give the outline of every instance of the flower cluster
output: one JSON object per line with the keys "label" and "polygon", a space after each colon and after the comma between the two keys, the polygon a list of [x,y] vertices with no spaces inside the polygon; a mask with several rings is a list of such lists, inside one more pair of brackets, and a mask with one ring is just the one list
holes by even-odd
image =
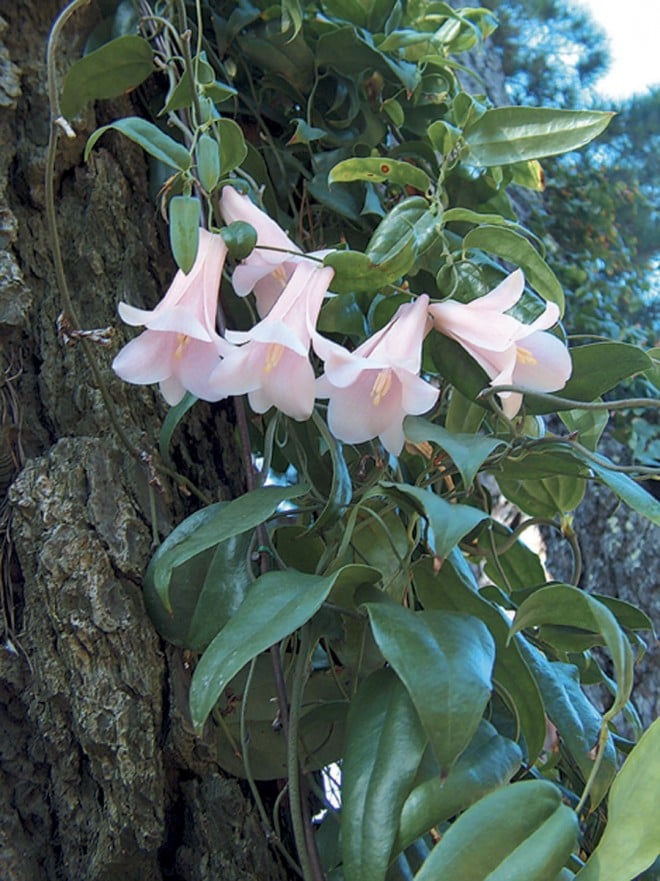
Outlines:
{"label": "flower cluster", "polygon": [[[505,312],[519,300],[525,283],[521,271],[515,272],[487,296],[466,305],[449,301],[432,305],[425,294],[401,306],[389,322],[352,352],[320,335],[316,329],[319,312],[332,283],[334,269],[322,265],[317,255],[304,254],[272,219],[232,187],[224,187],[220,206],[225,223],[241,220],[252,225],[258,236],[255,250],[233,270],[232,283],[238,296],[254,293],[261,320],[247,332],[227,330],[223,337],[216,330],[217,301],[227,250],[221,235],[201,229],[197,258],[188,275],[179,271],[162,301],[151,311],[120,303],[118,312],[126,323],[146,329],[122,349],[112,364],[120,378],[138,384],[158,383],[168,404],[178,404],[187,390],[203,400],[213,401],[246,393],[253,411],[264,414],[272,405],[298,421],[310,418],[316,398],[328,399],[328,425],[337,439],[357,444],[378,437],[388,451],[398,456],[404,444],[403,419],[408,414],[420,415],[434,407],[439,390],[420,377],[422,342],[433,327],[458,341],[486,371],[494,384],[520,384],[543,392],[561,389],[571,373],[570,356],[560,340],[544,331],[557,321],[558,309],[551,304],[531,326],[523,324]],[[514,416],[521,404],[521,395],[504,391],[500,394],[506,415]],[[324,373],[317,379],[310,358],[310,348],[324,363]]]}

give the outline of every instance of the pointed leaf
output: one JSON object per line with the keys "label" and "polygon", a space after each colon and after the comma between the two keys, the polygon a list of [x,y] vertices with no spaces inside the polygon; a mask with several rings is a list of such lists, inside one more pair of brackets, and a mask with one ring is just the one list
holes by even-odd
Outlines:
{"label": "pointed leaf", "polygon": [[409,163],[384,157],[368,157],[343,160],[333,167],[328,178],[330,184],[360,180],[374,182],[387,182],[403,186],[410,186],[423,192],[428,190],[431,182],[427,174],[421,169]]}
{"label": "pointed leaf", "polygon": [[495,657],[494,641],[486,626],[480,621],[470,616],[444,612],[415,612],[395,604],[365,603],[374,637],[381,651],[405,685],[416,708],[444,776],[469,743],[477,728],[490,695],[492,670]]}
{"label": "pointed leaf", "polygon": [[116,97],[140,85],[154,71],[153,51],[148,41],[137,35],[124,35],[109,42],[75,62],[68,71],[64,80],[60,102],[61,112],[66,118],[73,118],[91,101]]}
{"label": "pointed leaf", "polygon": [[421,417],[407,416],[404,422],[404,430],[407,438],[415,443],[431,441],[437,444],[449,454],[460,473],[465,487],[470,487],[481,466],[491,453],[500,446],[504,445],[504,441],[500,439],[473,434],[452,434],[444,428]]}
{"label": "pointed leaf", "polygon": [[254,579],[249,562],[249,554],[253,536],[251,531],[230,538],[192,558],[173,570],[169,589],[170,611],[166,610],[150,576],[145,576],[144,589],[145,605],[152,621],[160,634],[171,643],[196,652],[203,651],[239,607]]}
{"label": "pointed leaf", "polygon": [[[569,751],[581,770],[584,780],[588,779],[594,764],[593,750],[597,743],[601,728],[601,715],[591,703],[580,687],[578,670],[574,665],[551,661],[526,641],[523,648],[529,666],[533,673],[540,688],[548,717],[557,729],[562,742]],[[616,753],[612,737],[608,735],[599,769],[590,789],[590,804],[593,812],[607,793],[616,773]]]}
{"label": "pointed leaf", "polygon": [[522,752],[516,743],[501,735],[487,720],[482,720],[473,739],[451,770],[445,781],[441,779],[438,766],[431,756],[426,756],[415,786],[406,799],[401,814],[400,827],[393,853],[400,852],[431,829],[463,811],[493,790],[509,782],[522,763]]}
{"label": "pointed leaf", "polygon": [[181,144],[162,132],[157,126],[139,117],[126,117],[98,129],[89,137],[85,148],[84,157],[86,161],[91,151],[98,140],[104,133],[110,130],[118,131],[143,148],[147,153],[166,165],[181,171],[187,171],[191,165],[191,157],[188,150]]}
{"label": "pointed leaf", "polygon": [[557,109],[512,106],[489,109],[465,130],[464,136],[469,149],[470,161],[483,166],[502,165],[559,154],[580,148],[596,137],[606,128],[614,114],[607,112],[561,110]]}
{"label": "pointed leaf", "polygon": [[415,881],[437,881],[444,878],[453,881],[547,881],[558,875],[577,843],[578,821],[575,813],[562,803],[559,789],[549,782],[533,780],[515,783],[492,792],[468,809],[449,829],[415,876]]}
{"label": "pointed leaf", "polygon": [[604,720],[609,720],[624,707],[630,697],[633,681],[633,657],[630,645],[615,617],[604,605],[578,588],[563,584],[552,584],[536,591],[519,606],[512,627],[512,634],[525,628],[548,624],[576,627],[589,632],[600,634],[611,655],[618,689],[613,705],[604,716]]}
{"label": "pointed leaf", "polygon": [[544,300],[556,303],[562,315],[564,311],[564,295],[562,287],[554,273],[528,239],[511,229],[495,226],[484,225],[471,230],[463,240],[463,251],[473,248],[480,249],[509,261],[524,270],[527,282]]}
{"label": "pointed leaf", "polygon": [[493,673],[493,682],[514,717],[518,731],[515,739],[524,738],[527,761],[532,765],[543,748],[546,732],[544,708],[538,686],[527,664],[518,640],[509,641],[510,623],[500,609],[482,596],[472,574],[459,551],[455,549],[444,562],[440,570],[436,575],[431,559],[422,559],[415,564],[412,571],[416,595],[425,609],[444,610],[467,614],[478,618],[486,624],[496,643],[496,658]]}
{"label": "pointed leaf", "polygon": [[660,719],[657,719],[645,733],[627,758],[611,788],[608,804],[608,822],[600,842],[587,863],[577,874],[576,881],[630,881],[652,864],[660,854],[660,825],[657,821],[657,801],[660,790]]}
{"label": "pointed leaf", "polygon": [[190,707],[192,722],[199,733],[207,718],[228,682],[254,657],[292,633],[310,619],[319,609],[342,572],[350,573],[352,567],[348,566],[327,577],[314,576],[292,570],[266,573],[255,581],[237,611],[212,641],[202,656],[193,674],[190,689]]}
{"label": "pointed leaf", "polygon": [[348,717],[342,772],[342,796],[341,835],[345,881],[382,881],[385,877],[398,827],[401,809],[413,783],[427,740],[417,713],[403,684],[389,668],[372,673],[362,684],[352,701]]}
{"label": "pointed leaf", "polygon": [[150,561],[145,577],[153,580],[154,588],[166,608],[170,609],[168,593],[173,570],[193,557],[225,540],[254,528],[264,522],[274,513],[281,502],[290,500],[305,494],[307,487],[303,485],[286,487],[262,487],[246,494],[228,503],[215,503],[193,514],[176,527],[159,547]]}
{"label": "pointed leaf", "polygon": [[189,196],[174,196],[169,203],[169,233],[171,249],[175,260],[180,269],[186,274],[190,272],[197,256],[199,241],[199,227],[201,207],[199,200],[195,197]]}
{"label": "pointed leaf", "polygon": [[588,464],[601,481],[631,508],[646,517],[656,525],[660,525],[660,502],[638,483],[625,473],[611,470],[607,467],[606,460],[601,465],[589,459]]}
{"label": "pointed leaf", "polygon": [[186,392],[184,398],[177,404],[169,409],[162,425],[159,436],[159,451],[163,460],[168,467],[173,468],[173,463],[170,456],[169,450],[173,434],[179,424],[185,415],[196,402],[199,399],[190,392]]}
{"label": "pointed leaf", "polygon": [[381,486],[394,491],[412,501],[428,520],[434,534],[430,538],[434,552],[439,557],[446,557],[461,539],[470,532],[481,522],[488,517],[486,513],[466,505],[450,503],[431,491],[403,484],[396,484],[381,480]]}

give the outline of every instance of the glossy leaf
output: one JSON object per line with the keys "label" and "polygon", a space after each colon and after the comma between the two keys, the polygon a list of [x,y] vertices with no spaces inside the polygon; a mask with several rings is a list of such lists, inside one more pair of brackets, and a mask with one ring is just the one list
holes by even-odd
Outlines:
{"label": "glossy leaf", "polygon": [[495,686],[510,710],[516,724],[516,739],[524,739],[527,762],[534,763],[542,749],[546,732],[544,706],[538,686],[521,651],[519,640],[509,641],[510,624],[500,609],[482,596],[472,573],[461,554],[455,549],[444,562],[440,570],[436,575],[431,559],[421,559],[412,569],[416,596],[426,610],[443,610],[471,615],[484,621],[496,643],[496,658],[492,677]]}
{"label": "glossy leaf", "polygon": [[585,866],[576,874],[576,881],[630,881],[654,863],[660,852],[660,825],[657,821],[657,802],[660,789],[660,719],[657,719],[643,735],[624,763],[611,788],[608,803],[608,822],[600,842]]}
{"label": "glossy leaf", "polygon": [[352,481],[344,455],[342,444],[333,437],[324,421],[315,415],[314,420],[323,441],[328,450],[332,464],[332,480],[325,505],[313,526],[313,531],[317,533],[335,523],[345,512],[351,500],[353,491]]}
{"label": "glossy leaf", "polygon": [[429,537],[435,554],[439,557],[446,557],[459,541],[476,527],[481,522],[488,517],[486,513],[470,506],[448,502],[434,492],[405,484],[396,484],[382,481],[381,486],[397,493],[414,503],[415,507],[427,518],[433,534]]}
{"label": "glossy leaf", "polygon": [[558,875],[577,843],[578,821],[574,812],[562,803],[559,789],[549,782],[534,780],[515,783],[492,792],[468,809],[447,831],[415,877],[415,881],[437,881],[441,878],[453,881],[547,881]]}
{"label": "glossy leaf", "polygon": [[307,492],[307,487],[297,485],[290,487],[265,487],[254,490],[228,503],[215,503],[186,518],[161,544],[150,561],[145,578],[152,579],[154,588],[167,610],[171,609],[168,596],[170,582],[173,570],[193,557],[225,540],[254,528],[267,520],[275,511],[281,502],[297,498]]}
{"label": "glossy leaf", "polygon": [[400,813],[418,769],[427,739],[414,706],[405,688],[391,669],[382,669],[372,674],[364,681],[352,701],[348,717],[342,769],[342,793],[341,838],[345,881],[382,881],[385,877],[399,826]]}
{"label": "glossy leaf", "polygon": [[104,133],[110,130],[118,131],[143,148],[148,154],[169,167],[182,171],[188,170],[191,165],[191,158],[189,152],[183,145],[171,138],[150,122],[139,117],[126,117],[98,129],[89,137],[85,148],[84,157],[86,161],[91,151],[98,140]]}
{"label": "glossy leaf", "polygon": [[169,641],[184,648],[198,652],[204,650],[241,604],[254,578],[249,562],[249,554],[252,543],[252,532],[247,532],[230,538],[192,558],[173,570],[169,589],[170,611],[166,610],[151,578],[145,576],[144,591],[145,605],[152,621],[161,635]]}
{"label": "glossy leaf", "polygon": [[473,248],[480,249],[505,259],[524,270],[527,282],[543,299],[557,304],[562,315],[564,311],[564,296],[562,286],[553,272],[528,239],[513,230],[499,226],[484,225],[471,230],[463,240],[463,251]]}
{"label": "glossy leaf", "polygon": [[[586,782],[594,766],[594,749],[598,743],[601,727],[601,715],[587,698],[580,685],[578,670],[574,665],[550,661],[530,644],[525,644],[524,649],[527,662],[535,677],[542,694],[548,718],[556,727],[562,743],[578,765]],[[598,771],[592,783],[590,794],[591,811],[598,806],[607,793],[616,773],[616,752],[611,735],[608,735]]]}
{"label": "glossy leaf", "polygon": [[466,487],[471,486],[477,473],[485,461],[492,452],[505,443],[501,439],[474,434],[452,434],[444,428],[421,417],[407,416],[404,422],[404,430],[407,438],[415,443],[431,441],[437,444],[448,453],[459,471]]}
{"label": "glossy leaf", "polygon": [[460,813],[493,790],[509,782],[522,763],[522,753],[516,743],[501,735],[487,720],[482,720],[470,744],[459,758],[444,781],[440,777],[438,766],[430,753],[425,757],[414,787],[406,799],[402,809],[399,830],[393,853],[403,850],[433,827]]}
{"label": "glossy leaf", "polygon": [[600,602],[572,585],[553,584],[536,590],[518,609],[512,627],[512,634],[525,628],[548,624],[576,627],[589,632],[600,634],[611,655],[618,689],[613,704],[605,715],[606,720],[612,718],[624,707],[630,696],[633,677],[633,658],[630,646],[614,615]]}
{"label": "glossy leaf", "polygon": [[475,164],[483,166],[502,165],[559,154],[578,149],[597,137],[608,126],[613,114],[608,112],[562,110],[558,109],[510,106],[489,109],[465,130],[464,135],[469,151],[470,160]]}
{"label": "glossy leaf", "polygon": [[402,187],[410,186],[425,193],[429,188],[431,183],[427,174],[421,169],[409,163],[384,157],[349,158],[335,165],[328,176],[329,184],[359,180],[374,182],[386,182],[396,184]]}
{"label": "glossy leaf", "polygon": [[60,108],[63,115],[68,118],[73,118],[91,101],[116,97],[140,85],[154,71],[153,52],[149,42],[137,35],[123,35],[109,42],[75,62],[68,71],[64,79],[60,101]]}
{"label": "glossy leaf", "polygon": [[292,633],[310,619],[319,609],[337,580],[345,572],[350,573],[350,565],[327,577],[310,575],[293,570],[268,572],[255,581],[238,610],[211,642],[200,659],[192,677],[190,688],[190,708],[193,725],[199,732],[228,682],[254,657]]}
{"label": "glossy leaf", "polygon": [[660,525],[660,502],[638,483],[625,473],[614,471],[607,467],[606,461],[601,465],[589,459],[590,467],[602,482],[630,507],[647,518],[656,525]]}
{"label": "glossy leaf", "polygon": [[177,264],[184,273],[189,273],[196,259],[199,242],[199,228],[201,208],[200,202],[196,197],[188,196],[174,196],[169,203],[169,234],[172,253]]}
{"label": "glossy leaf", "polygon": [[365,603],[375,640],[383,654],[405,685],[416,708],[444,776],[471,740],[477,728],[490,695],[492,669],[495,657],[495,646],[491,634],[482,622],[472,616],[443,612],[414,612],[396,604]]}

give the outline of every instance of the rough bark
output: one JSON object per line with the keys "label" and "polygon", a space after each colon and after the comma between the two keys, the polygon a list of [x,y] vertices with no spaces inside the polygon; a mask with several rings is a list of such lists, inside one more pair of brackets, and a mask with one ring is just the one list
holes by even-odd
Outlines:
{"label": "rough bark", "polygon": [[[199,881],[212,878],[269,881],[285,877],[240,783],[222,776],[211,745],[194,737],[185,711],[187,666],[181,652],[163,644],[144,612],[140,580],[152,550],[152,529],[164,536],[196,503],[165,477],[150,487],[151,470],[118,442],[81,345],[66,346],[56,326],[63,307],[53,268],[44,212],[44,171],[49,125],[44,58],[47,33],[61,3],[28,0],[3,6],[0,35],[0,339],[3,355],[1,489],[16,477],[2,506],[2,607],[4,631],[0,659],[0,874],[10,881],[129,879]],[[86,136],[98,125],[133,111],[128,98],[85,112],[74,141],[62,140],[56,171],[57,212],[69,284],[86,328],[117,327],[111,347],[94,349],[117,415],[137,450],[149,455],[155,448],[165,408],[154,390],[122,386],[109,369],[112,358],[125,338],[115,314],[118,299],[153,307],[172,275],[165,233],[148,190],[145,156],[128,142],[108,136],[87,165],[81,158]],[[233,411],[229,405],[201,406],[177,435],[175,458],[179,467],[213,499],[234,497],[244,487],[233,441]],[[99,13],[92,4],[71,21],[61,52],[74,58]]]}

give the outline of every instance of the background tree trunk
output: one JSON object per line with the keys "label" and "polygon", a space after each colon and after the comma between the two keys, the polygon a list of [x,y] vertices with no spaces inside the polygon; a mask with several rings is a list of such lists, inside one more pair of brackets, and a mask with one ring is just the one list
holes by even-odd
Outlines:
{"label": "background tree trunk", "polygon": [[[118,442],[81,345],[66,345],[56,327],[63,306],[54,273],[44,208],[44,172],[49,123],[44,59],[47,34],[61,3],[28,0],[3,6],[0,35],[0,337],[2,348],[2,490],[15,478],[2,508],[2,607],[4,632],[0,657],[0,877],[9,881],[52,879],[152,879],[272,881],[285,877],[240,782],[223,777],[209,743],[194,738],[186,711],[188,673],[182,653],[162,643],[145,613],[140,580],[152,551],[152,511],[161,537],[198,505],[174,483],[162,478],[150,488],[151,471]],[[61,138],[55,188],[67,277],[85,328],[117,327],[110,347],[93,346],[118,418],[138,451],[154,452],[166,407],[152,388],[125,387],[110,371],[110,362],[126,338],[115,313],[119,298],[150,307],[159,300],[173,274],[164,227],[148,191],[145,155],[127,141],[108,135],[86,165],[81,158],[86,137],[96,126],[132,112],[128,99],[87,111],[73,141]],[[176,464],[213,499],[230,498],[244,489],[233,438],[232,406],[199,407],[177,434]],[[63,41],[62,69],[79,54],[86,35],[100,17],[92,4],[72,19]]]}

